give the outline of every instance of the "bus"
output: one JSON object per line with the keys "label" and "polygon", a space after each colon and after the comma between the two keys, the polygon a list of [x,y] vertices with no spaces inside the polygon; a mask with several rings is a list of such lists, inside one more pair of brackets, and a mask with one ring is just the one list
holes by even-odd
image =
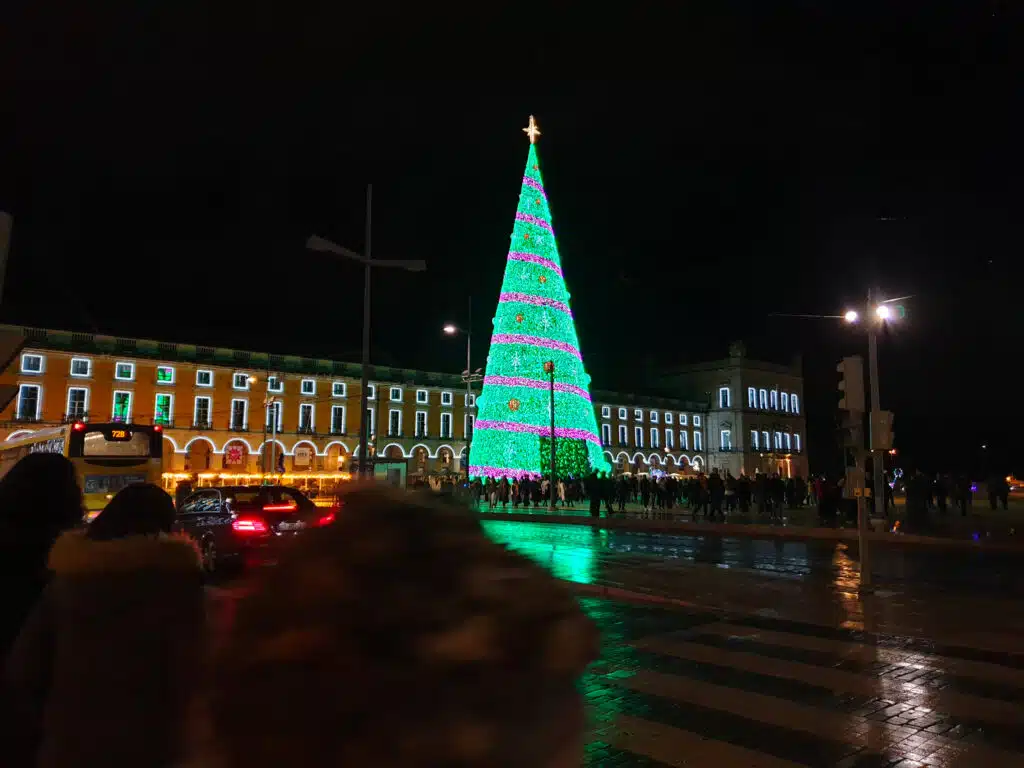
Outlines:
{"label": "bus", "polygon": [[0,479],[23,457],[32,453],[58,453],[69,459],[75,467],[83,496],[87,519],[91,521],[120,489],[130,484],[147,482],[159,485],[161,481],[163,438],[161,426],[126,423],[88,423],[77,421],[72,423],[24,434],[0,443]]}

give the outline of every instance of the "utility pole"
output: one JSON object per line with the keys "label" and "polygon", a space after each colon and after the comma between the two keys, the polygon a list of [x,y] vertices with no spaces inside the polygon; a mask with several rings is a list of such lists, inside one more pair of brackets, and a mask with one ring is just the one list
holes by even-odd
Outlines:
{"label": "utility pole", "polygon": [[555,411],[555,365],[552,360],[544,363],[544,371],[549,374],[550,410],[550,471],[549,488],[550,494],[549,511],[556,511],[556,494],[557,490],[556,479],[556,444]]}
{"label": "utility pole", "polygon": [[371,258],[372,204],[372,184],[368,184],[366,196],[365,253],[359,254],[316,235],[307,238],[307,249],[327,252],[363,263],[364,269],[363,323],[362,336],[361,399],[360,437],[359,444],[359,467],[361,477],[372,476],[371,463],[367,455],[369,434],[368,413],[369,409],[368,390],[371,371],[370,362],[371,294],[371,268],[376,267],[400,268],[412,272],[421,272],[426,270],[426,262],[422,260],[384,260]]}
{"label": "utility pole", "polygon": [[[870,392],[870,445],[873,468],[874,509],[883,517],[887,517],[886,497],[884,491],[884,451],[879,444],[878,421],[881,416],[880,403],[880,392],[877,349],[877,336],[875,319],[869,317],[868,330],[869,380]],[[868,307],[873,308],[873,293],[869,288],[868,297]]]}
{"label": "utility pole", "polygon": [[366,212],[363,259],[365,260],[364,271],[363,320],[362,339],[361,392],[362,409],[361,414],[359,447],[360,466],[360,477],[365,480],[373,477],[372,468],[368,454],[368,440],[369,434],[368,413],[369,404],[367,399],[370,374],[371,278],[372,188],[372,184],[368,184],[366,195]]}

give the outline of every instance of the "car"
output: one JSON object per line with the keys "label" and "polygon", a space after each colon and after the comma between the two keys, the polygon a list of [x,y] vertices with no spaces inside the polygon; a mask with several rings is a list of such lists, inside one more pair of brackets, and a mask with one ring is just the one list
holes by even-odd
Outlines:
{"label": "car", "polygon": [[329,525],[335,518],[334,510],[317,506],[297,489],[281,486],[229,486],[199,489],[185,498],[177,511],[175,529],[192,537],[198,545],[204,571],[211,576],[227,565],[245,566],[273,562],[277,547],[283,540],[300,534],[309,529]]}

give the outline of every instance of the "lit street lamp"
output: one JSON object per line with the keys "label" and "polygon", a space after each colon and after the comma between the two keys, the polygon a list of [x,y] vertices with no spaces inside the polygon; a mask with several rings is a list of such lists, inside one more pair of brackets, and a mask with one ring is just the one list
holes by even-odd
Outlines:
{"label": "lit street lamp", "polygon": [[315,235],[307,240],[306,247],[310,250],[325,252],[340,256],[362,263],[364,267],[363,321],[361,395],[362,403],[361,411],[359,453],[360,459],[360,474],[365,477],[369,472],[369,463],[367,453],[368,434],[367,405],[367,394],[370,375],[371,279],[371,271],[372,267],[397,268],[412,272],[421,272],[426,270],[426,262],[422,260],[384,260],[371,258],[371,231],[372,185],[368,185],[366,203],[365,242],[365,252],[360,254]]}
{"label": "lit street lamp", "polygon": [[471,365],[472,312],[470,296],[468,307],[469,311],[466,328],[462,328],[450,323],[445,325],[442,330],[446,335],[453,336],[463,332],[466,336],[466,368],[462,373],[462,379],[466,384],[466,396],[464,414],[464,438],[466,442],[466,453],[465,466],[467,484],[470,479],[469,473],[471,442],[469,431],[470,417],[469,410],[472,397],[472,383],[483,380],[483,374],[480,368],[473,371]]}

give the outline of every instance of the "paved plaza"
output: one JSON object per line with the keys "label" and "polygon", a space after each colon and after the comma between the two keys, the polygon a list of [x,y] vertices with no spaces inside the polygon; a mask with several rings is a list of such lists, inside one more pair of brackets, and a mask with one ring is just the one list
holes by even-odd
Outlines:
{"label": "paved plaza", "polygon": [[844,542],[792,542],[596,531],[579,526],[486,522],[490,535],[535,558],[578,587],[584,607],[601,627],[605,649],[583,682],[593,724],[587,751],[587,766],[705,766],[717,768],[780,768],[788,766],[971,766],[1024,766],[1024,649],[1024,613],[1018,609],[1024,581],[1009,554],[892,551],[879,555],[877,594],[860,596],[856,589],[860,567]]}
{"label": "paved plaza", "polygon": [[[543,564],[578,590],[582,605],[602,630],[603,650],[582,681],[590,718],[585,764],[594,768],[636,766],[703,768],[880,767],[998,768],[1024,765],[1024,610],[1024,576],[1019,553],[906,547],[878,548],[875,555],[876,593],[858,593],[859,564],[853,544],[843,541],[764,539],[592,529],[588,526],[487,520],[487,534]],[[245,588],[230,583],[211,588],[218,621],[230,621],[232,599]]]}

